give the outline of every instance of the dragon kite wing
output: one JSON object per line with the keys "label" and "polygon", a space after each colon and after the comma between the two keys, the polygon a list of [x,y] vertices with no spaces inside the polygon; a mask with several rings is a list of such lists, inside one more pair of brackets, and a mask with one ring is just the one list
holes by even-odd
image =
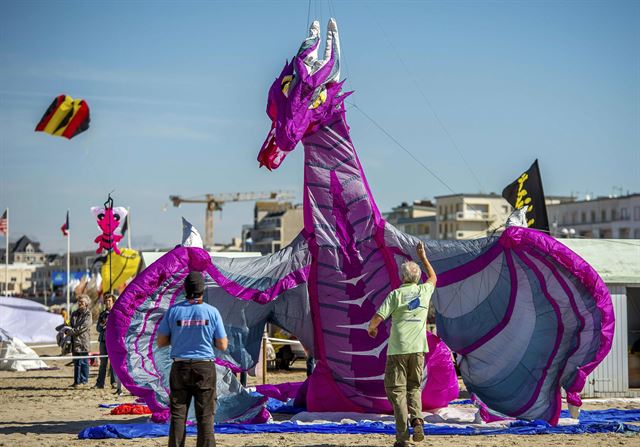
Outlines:
{"label": "dragon kite wing", "polygon": [[[557,424],[561,409],[561,388],[565,389],[569,403],[580,406],[579,396],[587,376],[610,351],[614,328],[614,316],[610,295],[603,281],[592,267],[560,242],[542,232],[520,227],[509,227],[501,236],[476,240],[426,242],[427,253],[438,275],[438,287],[434,296],[438,334],[459,357],[460,370],[467,389],[495,414],[526,419],[542,419]],[[415,252],[415,240],[387,224],[386,237],[401,257]]]}
{"label": "dragon kite wing", "polygon": [[85,131],[89,128],[90,118],[90,112],[87,103],[81,99],[74,100],[72,97],[62,94],[55,98],[37,125],[34,131],[41,131],[55,136],[59,136],[70,139]]}
{"label": "dragon kite wing", "polygon": [[304,285],[309,271],[310,257],[304,238],[300,235],[289,246],[271,255],[258,258],[211,258],[207,252],[196,246],[179,246],[167,253],[136,276],[116,302],[108,321],[107,343],[110,359],[118,377],[132,394],[142,397],[154,413],[156,421],[168,418],[168,381],[171,362],[169,349],[157,347],[156,338],[158,325],[169,306],[184,299],[184,279],[191,270],[205,273],[206,285],[205,300],[220,310],[229,339],[229,349],[225,352],[217,351],[219,404],[215,422],[246,421],[259,416],[265,399],[252,396],[238,384],[233,373],[250,368],[256,363],[265,322],[274,321],[297,336],[304,342],[312,343],[312,331],[310,325],[303,322],[309,317],[308,301]]}

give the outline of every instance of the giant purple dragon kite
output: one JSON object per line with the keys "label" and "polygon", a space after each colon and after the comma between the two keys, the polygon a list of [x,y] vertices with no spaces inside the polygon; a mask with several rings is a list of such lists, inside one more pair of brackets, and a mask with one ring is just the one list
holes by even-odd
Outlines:
{"label": "giant purple dragon kite", "polygon": [[[289,246],[271,255],[256,259],[213,258],[192,243],[177,247],[138,275],[118,300],[107,325],[109,357],[124,385],[134,394],[143,397],[158,419],[166,418],[170,361],[168,349],[159,349],[155,342],[157,326],[168,306],[184,298],[183,279],[191,269],[204,272],[207,280],[206,300],[221,310],[230,341],[228,352],[218,352],[218,422],[265,420],[264,398],[247,393],[235,379],[233,372],[250,369],[257,361],[264,325],[270,321],[293,333],[313,352],[318,364],[299,397],[311,411],[391,412],[382,383],[389,326],[382,326],[377,339],[367,337],[367,323],[388,293],[400,284],[398,265],[414,257],[417,240],[386,223],[377,207],[352,142],[346,120],[340,73],[340,47],[336,22],[329,21],[324,59],[319,59],[319,22],[313,22],[308,36],[291,62],[287,63],[269,91],[267,111],[273,125],[258,157],[260,164],[275,170],[300,141],[304,147],[304,230]],[[490,411],[507,416],[558,422],[563,387],[570,403],[580,405],[579,395],[587,376],[608,353],[613,335],[614,319],[609,293],[594,269],[558,241],[536,230],[510,226],[499,236],[467,241],[427,241],[426,250],[438,274],[438,287],[433,299],[437,312],[437,334],[458,355],[460,370],[468,390]],[[450,353],[442,341],[429,334],[430,348],[423,401],[426,408],[442,407],[457,396],[458,388]]]}

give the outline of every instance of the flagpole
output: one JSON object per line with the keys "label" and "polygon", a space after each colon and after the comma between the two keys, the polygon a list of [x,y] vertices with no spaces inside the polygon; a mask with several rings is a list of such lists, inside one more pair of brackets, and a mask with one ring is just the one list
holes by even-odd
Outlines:
{"label": "flagpole", "polygon": [[128,210],[128,214],[127,221],[128,225],[127,230],[128,228],[127,236],[128,244],[128,248],[131,249],[131,216],[130,207],[128,207],[127,210]]}
{"label": "flagpole", "polygon": [[66,293],[67,311],[69,315],[70,313],[70,237],[71,239],[70,233],[70,229],[67,229],[67,288]]}
{"label": "flagpole", "polygon": [[9,249],[9,207],[6,210],[6,222],[7,228],[6,226],[5,241],[6,248],[5,255],[5,296],[8,296],[8,284],[9,278],[8,271]]}

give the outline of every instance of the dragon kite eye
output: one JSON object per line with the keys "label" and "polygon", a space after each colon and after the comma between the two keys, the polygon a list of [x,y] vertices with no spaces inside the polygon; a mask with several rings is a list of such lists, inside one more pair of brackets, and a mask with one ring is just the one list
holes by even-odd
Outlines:
{"label": "dragon kite eye", "polygon": [[287,75],[282,79],[281,83],[282,91],[285,96],[288,96],[288,90],[293,79],[293,75]]}
{"label": "dragon kite eye", "polygon": [[101,220],[104,219],[104,215],[105,214],[101,213],[99,214],[98,214],[97,218],[99,219],[97,220]]}
{"label": "dragon kite eye", "polygon": [[114,214],[114,218],[116,221],[120,221],[120,215],[118,214]]}
{"label": "dragon kite eye", "polygon": [[309,109],[315,109],[317,108],[326,101],[327,97],[327,92],[325,88],[323,86],[323,88],[313,102],[313,103],[309,105]]}

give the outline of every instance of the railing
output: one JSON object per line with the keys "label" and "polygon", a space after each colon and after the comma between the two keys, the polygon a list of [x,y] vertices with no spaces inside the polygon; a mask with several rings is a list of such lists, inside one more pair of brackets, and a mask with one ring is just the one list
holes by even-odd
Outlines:
{"label": "railing", "polygon": [[446,215],[446,220],[489,220],[490,218],[489,212],[469,211],[465,212],[463,211],[459,211],[454,213]]}

